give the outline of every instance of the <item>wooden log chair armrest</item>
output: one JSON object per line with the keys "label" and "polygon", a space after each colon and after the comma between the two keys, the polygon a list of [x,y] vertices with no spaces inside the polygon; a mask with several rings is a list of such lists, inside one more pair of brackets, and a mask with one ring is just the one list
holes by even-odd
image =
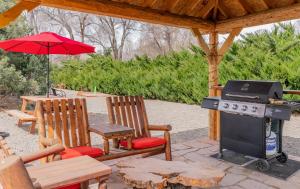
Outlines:
{"label": "wooden log chair armrest", "polygon": [[170,125],[149,125],[148,128],[149,130],[156,131],[171,131],[172,130],[172,126]]}
{"label": "wooden log chair armrest", "polygon": [[39,151],[29,155],[24,155],[20,158],[23,160],[24,164],[37,160],[42,158],[47,157],[51,155],[56,155],[65,150],[64,146],[63,146],[59,144],[52,146]]}
{"label": "wooden log chair armrest", "polygon": [[96,134],[101,136],[99,133],[92,128],[88,127],[88,132]]}

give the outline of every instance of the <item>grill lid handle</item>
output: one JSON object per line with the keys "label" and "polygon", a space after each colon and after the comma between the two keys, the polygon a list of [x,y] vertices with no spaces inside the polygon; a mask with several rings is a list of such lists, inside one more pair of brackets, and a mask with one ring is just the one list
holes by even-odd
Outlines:
{"label": "grill lid handle", "polygon": [[260,99],[260,97],[258,96],[254,96],[242,95],[228,94],[229,93],[225,94],[226,96],[233,97],[241,98],[256,99]]}

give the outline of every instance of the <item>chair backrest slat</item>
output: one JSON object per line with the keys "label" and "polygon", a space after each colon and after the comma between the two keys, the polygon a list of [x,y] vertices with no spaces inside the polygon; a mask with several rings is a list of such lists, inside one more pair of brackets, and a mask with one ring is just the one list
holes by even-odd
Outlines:
{"label": "chair backrest slat", "polygon": [[144,128],[145,130],[146,137],[147,136],[151,137],[149,136],[151,136],[150,132],[148,128],[149,124],[148,123],[148,118],[146,113],[146,109],[143,97],[140,97],[139,99],[141,107],[141,111],[143,115],[142,118],[144,123],[146,123]]}
{"label": "chair backrest slat", "polygon": [[150,134],[148,130],[148,121],[147,117],[143,100],[143,97],[133,96],[121,96],[119,97],[107,97],[107,106],[109,117],[110,122],[113,124],[123,125],[129,127],[133,128],[135,131],[135,138],[150,136]]}
{"label": "chair backrest slat", "polygon": [[106,100],[107,108],[109,119],[111,122],[112,123],[116,123],[114,110],[113,107],[112,103],[113,105],[112,98],[107,98]]}
{"label": "chair backrest slat", "polygon": [[[58,139],[61,144],[67,147],[73,147],[90,145],[90,140],[88,128],[88,117],[85,99],[77,99],[56,99],[44,101],[40,101],[40,102],[44,108],[39,111],[43,112],[38,114],[37,113],[40,126],[40,130],[44,132],[44,133],[39,134],[43,137],[48,138],[53,138]],[[44,117],[48,119],[45,123]],[[55,119],[54,121],[50,121],[54,117]]]}
{"label": "chair backrest slat", "polygon": [[140,131],[139,127],[138,116],[136,108],[135,99],[133,96],[130,96],[130,102],[132,114],[133,120],[133,127],[135,131],[135,134],[137,138],[141,137]]}
{"label": "chair backrest slat", "polygon": [[52,101],[48,100],[46,100],[45,103],[45,109],[47,117],[48,131],[48,137],[50,138],[54,138],[53,117],[52,110],[53,112],[52,106],[53,108],[52,103]]}
{"label": "chair backrest slat", "polygon": [[140,97],[136,96],[135,98],[137,110],[138,115],[139,119],[139,123],[140,121],[139,126],[140,132],[143,137],[146,136],[145,129],[146,126],[144,120],[143,116],[143,112],[140,101],[141,101]]}
{"label": "chair backrest slat", "polygon": [[114,99],[114,106],[116,117],[116,124],[122,125],[120,124],[122,124],[121,119],[122,121],[120,111],[119,101],[119,98],[117,97],[112,98]]}
{"label": "chair backrest slat", "polygon": [[75,109],[74,106],[74,99],[68,99],[68,110],[70,111],[68,111],[70,119],[70,127],[72,142],[72,146],[75,147],[73,146],[78,146],[77,140],[76,123],[76,119],[74,109]]}
{"label": "chair backrest slat", "polygon": [[83,146],[85,142],[85,136],[83,132],[84,132],[83,127],[80,126],[80,124],[83,124],[82,119],[83,116],[82,113],[81,105],[79,99],[75,99],[76,116],[77,118],[77,127],[78,131],[79,141],[80,146]]}
{"label": "chair backrest slat", "polygon": [[62,101],[61,99],[61,109],[62,127],[64,139],[64,144],[66,147],[70,147],[71,146],[70,139],[69,129],[68,125],[69,125],[68,119],[67,106],[67,100],[63,99]]}
{"label": "chair backrest slat", "polygon": [[89,129],[88,113],[86,102],[86,100],[85,99],[80,101],[80,104],[82,108],[82,122],[83,132],[85,137],[84,146],[91,146],[90,131],[89,133],[88,127]]}
{"label": "chair backrest slat", "polygon": [[121,96],[119,97],[120,107],[122,118],[122,125],[128,125],[127,122],[127,117],[125,109],[125,105],[124,98]]}
{"label": "chair backrest slat", "polygon": [[130,104],[128,96],[125,96],[125,102],[126,110],[128,117],[127,116],[128,120],[128,125],[130,128],[134,128],[133,123],[132,117],[132,113]]}
{"label": "chair backrest slat", "polygon": [[60,112],[61,112],[60,109],[60,101],[55,101],[53,102],[54,112],[55,118],[56,130],[55,128],[57,138],[58,138],[60,144],[62,144],[62,140],[61,125],[62,124]]}

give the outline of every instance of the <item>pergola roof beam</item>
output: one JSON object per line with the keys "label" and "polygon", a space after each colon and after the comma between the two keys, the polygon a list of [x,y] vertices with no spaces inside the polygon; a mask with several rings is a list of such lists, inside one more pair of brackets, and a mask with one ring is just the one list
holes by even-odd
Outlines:
{"label": "pergola roof beam", "polygon": [[245,16],[229,19],[222,21],[217,22],[216,27],[216,31],[229,31],[233,28],[243,28],[260,25],[289,20],[296,19],[300,18],[300,3],[297,3],[290,6],[279,8],[272,9],[256,13],[250,14]]}
{"label": "pergola roof beam", "polygon": [[43,5],[50,7],[58,8],[89,13],[101,15],[131,19],[135,20],[148,22],[157,24],[161,24],[178,27],[193,28],[198,28],[204,31],[214,30],[214,23],[209,21],[204,21],[204,20],[188,16],[182,16],[166,12],[155,10],[147,7],[143,8],[125,3],[116,2],[107,0],[91,0],[87,1],[83,0],[25,0],[28,1],[35,2],[39,2]]}
{"label": "pergola roof beam", "polygon": [[39,5],[39,3],[32,2],[28,2],[20,1],[21,2],[17,2],[17,4],[8,10],[0,14],[0,28],[2,28],[6,26],[11,22],[15,20],[24,10],[30,11]]}

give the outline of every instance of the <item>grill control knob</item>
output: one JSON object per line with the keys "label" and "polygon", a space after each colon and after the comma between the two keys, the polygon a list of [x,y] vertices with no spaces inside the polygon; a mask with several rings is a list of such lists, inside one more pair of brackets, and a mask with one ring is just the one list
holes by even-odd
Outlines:
{"label": "grill control knob", "polygon": [[235,110],[238,109],[238,105],[237,104],[233,104],[232,110],[233,109]]}
{"label": "grill control knob", "polygon": [[229,106],[228,102],[227,104],[226,102],[223,107],[226,108],[230,107]]}
{"label": "grill control knob", "polygon": [[242,111],[246,111],[248,107],[245,105],[242,106]]}
{"label": "grill control knob", "polygon": [[252,107],[252,112],[256,112],[258,108],[255,106]]}

